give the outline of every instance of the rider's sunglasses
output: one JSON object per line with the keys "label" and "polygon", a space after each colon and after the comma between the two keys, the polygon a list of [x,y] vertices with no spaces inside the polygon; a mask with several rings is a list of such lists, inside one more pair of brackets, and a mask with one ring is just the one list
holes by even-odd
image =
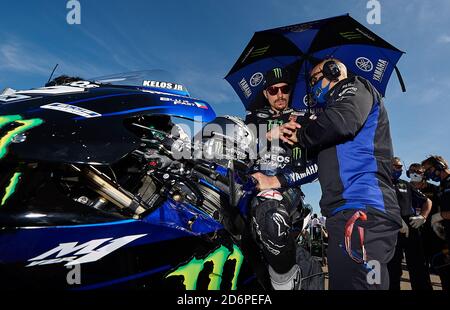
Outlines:
{"label": "rider's sunglasses", "polygon": [[279,90],[284,94],[289,94],[291,90],[291,89],[290,85],[285,85],[283,86],[278,87],[274,86],[271,86],[266,89],[268,93],[272,96],[273,96],[277,95]]}

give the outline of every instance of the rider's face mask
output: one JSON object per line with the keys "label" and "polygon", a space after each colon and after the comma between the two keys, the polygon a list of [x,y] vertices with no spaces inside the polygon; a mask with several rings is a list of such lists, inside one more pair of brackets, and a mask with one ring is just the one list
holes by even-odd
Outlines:
{"label": "rider's face mask", "polygon": [[[324,77],[323,78],[323,74],[321,77],[314,81],[312,81],[311,86],[312,99],[317,103],[322,104],[326,103],[326,99],[325,97],[328,92],[329,91],[331,82],[329,82],[326,86],[322,88],[322,81]],[[313,75],[312,80],[315,79]]]}

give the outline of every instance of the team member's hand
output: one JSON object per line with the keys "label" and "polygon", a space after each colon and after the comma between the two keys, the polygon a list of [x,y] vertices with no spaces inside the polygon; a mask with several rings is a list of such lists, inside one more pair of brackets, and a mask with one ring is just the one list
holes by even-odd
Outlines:
{"label": "team member's hand", "polygon": [[431,218],[431,225],[433,225],[444,220],[440,212],[433,214]]}
{"label": "team member's hand", "polygon": [[301,125],[293,121],[288,122],[290,123],[286,123],[281,126],[280,130],[280,134],[279,138],[284,142],[289,144],[292,145],[298,142],[297,136],[296,133],[297,129],[301,128]]}
{"label": "team member's hand", "polygon": [[420,215],[416,216],[413,216],[409,218],[410,222],[409,223],[412,227],[416,229],[423,225],[424,224],[426,220],[424,216]]}
{"label": "team member's hand", "polygon": [[262,173],[258,172],[251,175],[258,181],[257,189],[261,190],[272,189],[280,188],[281,184],[276,176],[267,176]]}
{"label": "team member's hand", "polygon": [[408,238],[409,234],[409,228],[406,223],[405,223],[403,219],[402,220],[402,228],[400,229],[400,233],[405,234],[405,237]]}

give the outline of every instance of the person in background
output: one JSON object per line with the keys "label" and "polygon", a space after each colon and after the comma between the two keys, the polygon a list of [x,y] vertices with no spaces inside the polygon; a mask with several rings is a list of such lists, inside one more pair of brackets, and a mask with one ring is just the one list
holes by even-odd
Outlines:
{"label": "person in background", "polygon": [[406,262],[409,273],[412,290],[432,290],[428,267],[425,261],[425,256],[423,248],[420,228],[426,221],[432,206],[431,200],[415,188],[407,181],[400,179],[403,170],[403,166],[400,158],[394,157],[392,161],[392,180],[396,191],[398,202],[400,206],[403,226],[399,234],[394,256],[388,265],[390,280],[390,290],[400,290],[400,285],[402,273],[402,266],[403,254],[405,254]]}
{"label": "person in background", "polygon": [[431,216],[431,224],[432,228],[437,235],[446,242],[446,249],[442,256],[442,263],[439,272],[445,280],[444,279],[443,288],[450,294],[448,279],[450,278],[450,259],[448,251],[450,247],[450,170],[447,161],[442,156],[435,155],[427,157],[422,163],[424,171],[424,177],[429,180],[439,183],[438,198],[439,210]]}

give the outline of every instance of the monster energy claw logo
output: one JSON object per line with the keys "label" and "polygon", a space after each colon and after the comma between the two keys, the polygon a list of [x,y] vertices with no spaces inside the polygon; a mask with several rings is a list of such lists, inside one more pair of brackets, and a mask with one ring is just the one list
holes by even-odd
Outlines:
{"label": "monster energy claw logo", "polygon": [[281,78],[282,76],[282,70],[279,68],[275,68],[274,67],[273,72],[276,78]]}
{"label": "monster energy claw logo", "polygon": [[15,136],[19,135],[32,128],[41,125],[44,120],[36,118],[36,119],[25,120],[19,115],[7,115],[5,116],[0,116],[0,130],[4,128],[7,125],[13,124],[17,126],[11,126],[4,135],[0,137],[0,159],[4,157],[7,152],[8,146],[12,143]]}
{"label": "monster energy claw logo", "polygon": [[3,206],[10,197],[14,194],[16,187],[19,182],[19,181],[21,174],[22,173],[16,172],[11,178],[8,185],[5,190],[5,194],[3,196],[1,200],[0,206]]}
{"label": "monster energy claw logo", "polygon": [[250,57],[251,58],[261,56],[265,54],[268,50],[270,47],[270,45],[267,45],[267,46],[255,49],[251,52]]}
{"label": "monster energy claw logo", "polygon": [[281,120],[269,120],[268,123],[268,130],[269,132],[272,128],[277,127],[283,125],[283,121]]}
{"label": "monster energy claw logo", "polygon": [[292,156],[294,160],[298,160],[301,157],[302,151],[300,147],[296,147],[294,148],[293,148],[292,152]]}
{"label": "monster energy claw logo", "polygon": [[225,264],[228,260],[236,260],[231,286],[232,291],[237,289],[237,280],[243,260],[243,255],[237,246],[233,245],[232,253],[231,251],[223,245],[202,259],[193,258],[188,262],[166,276],[166,278],[173,276],[182,276],[184,285],[187,290],[193,290],[197,289],[197,284],[200,273],[203,269],[206,262],[211,262],[213,265],[213,269],[209,276],[210,282],[208,286],[208,290],[219,290],[221,285],[223,271]]}

